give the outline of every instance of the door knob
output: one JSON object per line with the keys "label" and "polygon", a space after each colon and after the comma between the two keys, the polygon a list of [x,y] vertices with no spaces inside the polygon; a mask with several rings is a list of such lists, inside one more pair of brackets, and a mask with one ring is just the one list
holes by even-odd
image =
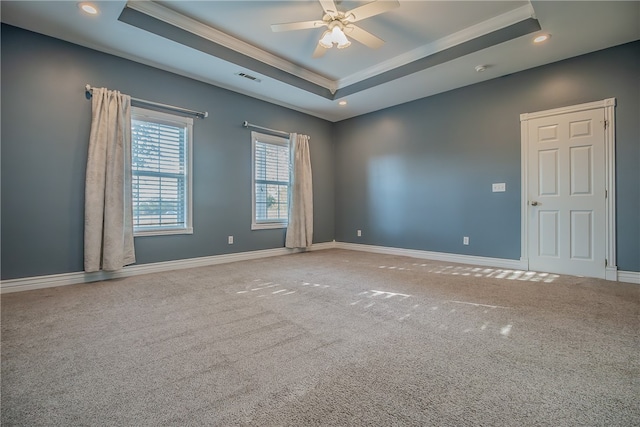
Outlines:
{"label": "door knob", "polygon": [[531,206],[538,206],[539,203],[536,201],[532,201],[530,202]]}

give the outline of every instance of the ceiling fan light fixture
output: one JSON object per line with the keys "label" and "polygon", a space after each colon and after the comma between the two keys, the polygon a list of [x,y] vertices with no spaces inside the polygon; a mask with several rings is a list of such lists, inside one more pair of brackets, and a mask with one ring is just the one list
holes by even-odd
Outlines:
{"label": "ceiling fan light fixture", "polygon": [[319,41],[319,44],[323,47],[329,49],[333,46],[333,43],[331,35],[331,31],[327,30],[328,31],[325,31],[322,37]]}
{"label": "ceiling fan light fixture", "polygon": [[336,46],[339,50],[351,46],[352,39],[367,47],[374,49],[381,47],[385,41],[355,24],[359,21],[379,15],[400,6],[399,0],[373,0],[361,5],[357,5],[353,9],[345,11],[339,11],[336,6],[337,0],[318,0],[323,10],[322,18],[317,20],[294,22],[271,25],[271,30],[275,32],[290,31],[327,27],[318,41],[312,54],[312,58],[319,58],[326,54],[326,50]]}
{"label": "ceiling fan light fixture", "polygon": [[333,27],[338,29],[338,31],[334,32],[334,39],[337,43],[337,47],[338,49],[342,49],[347,47],[351,45],[351,43],[346,36],[342,30],[337,27]]}
{"label": "ceiling fan light fixture", "polygon": [[334,43],[340,49],[348,47],[351,43],[346,36],[342,30],[339,25],[332,25],[330,29],[324,32],[322,37],[319,41],[319,44],[323,47],[328,49],[333,47]]}

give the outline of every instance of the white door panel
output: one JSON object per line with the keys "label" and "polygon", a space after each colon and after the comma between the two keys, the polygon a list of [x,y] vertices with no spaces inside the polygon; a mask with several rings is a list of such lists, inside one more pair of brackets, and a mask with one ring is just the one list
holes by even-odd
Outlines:
{"label": "white door panel", "polygon": [[538,215],[538,222],[539,230],[538,234],[539,238],[539,244],[537,250],[537,256],[542,257],[551,257],[556,258],[559,256],[558,243],[558,211],[539,210]]}
{"label": "white door panel", "polygon": [[531,119],[528,125],[528,185],[527,192],[529,269],[534,270],[605,278],[606,230],[604,109],[589,110]]}
{"label": "white door panel", "polygon": [[585,260],[592,261],[593,259],[593,242],[592,237],[594,233],[593,228],[593,215],[592,211],[571,211],[570,224],[571,229],[570,232],[570,245],[571,259]]}
{"label": "white door panel", "polygon": [[541,150],[538,152],[539,162],[538,167],[539,187],[538,191],[539,195],[548,196],[557,196],[559,187],[559,154],[557,149],[553,149],[551,150]]}

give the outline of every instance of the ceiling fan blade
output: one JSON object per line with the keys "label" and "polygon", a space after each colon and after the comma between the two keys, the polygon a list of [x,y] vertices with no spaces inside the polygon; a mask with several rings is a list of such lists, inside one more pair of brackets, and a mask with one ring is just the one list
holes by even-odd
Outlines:
{"label": "ceiling fan blade", "polygon": [[353,25],[348,25],[345,29],[345,34],[348,36],[370,48],[378,48],[382,46],[385,42],[381,39],[357,26]]}
{"label": "ceiling fan blade", "polygon": [[389,1],[385,0],[385,1],[378,0],[353,9],[349,11],[345,12],[345,20],[352,22],[356,22],[385,12],[400,6],[399,2],[396,0]]}
{"label": "ceiling fan blade", "polygon": [[321,20],[317,20],[313,21],[307,21],[290,23],[274,24],[270,25],[273,32],[279,32],[297,30],[316,28],[323,26],[327,26],[325,22]]}
{"label": "ceiling fan blade", "polygon": [[327,49],[323,47],[318,43],[315,50],[314,51],[312,57],[315,58],[319,58],[325,55],[325,54],[328,49]]}
{"label": "ceiling fan blade", "polygon": [[325,13],[333,17],[337,16],[337,8],[334,1],[332,0],[319,0],[320,3]]}

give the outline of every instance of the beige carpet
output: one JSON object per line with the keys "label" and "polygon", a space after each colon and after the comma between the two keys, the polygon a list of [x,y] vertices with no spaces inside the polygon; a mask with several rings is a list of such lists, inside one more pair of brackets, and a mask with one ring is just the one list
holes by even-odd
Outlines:
{"label": "beige carpet", "polygon": [[297,426],[332,425],[501,426],[640,426],[640,285],[431,262],[409,258],[338,250],[329,250],[101,282],[2,295],[2,425],[39,426],[160,426],[214,425]]}

